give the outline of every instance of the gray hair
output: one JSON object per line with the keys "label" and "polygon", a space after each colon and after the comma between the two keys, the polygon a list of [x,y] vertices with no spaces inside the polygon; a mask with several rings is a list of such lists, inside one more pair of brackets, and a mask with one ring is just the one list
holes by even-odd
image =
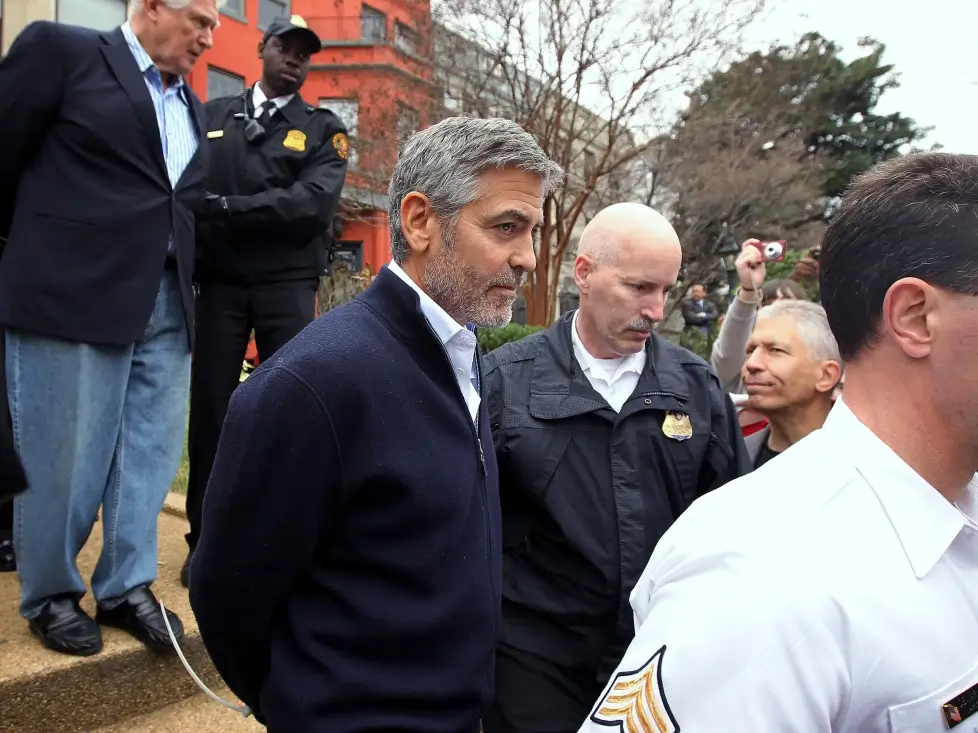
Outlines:
{"label": "gray hair", "polygon": [[[161,3],[172,10],[182,10],[189,6],[193,0],[161,0]],[[128,18],[132,18],[133,14],[143,6],[143,0],[129,0]],[[214,0],[215,4],[218,9],[222,8],[225,4],[226,0]]]}
{"label": "gray hair", "polygon": [[838,345],[829,325],[825,311],[821,305],[809,301],[789,299],[781,299],[760,309],[757,315],[757,321],[779,317],[788,317],[792,319],[812,358],[819,361],[835,361],[843,365]]}
{"label": "gray hair", "polygon": [[450,117],[413,135],[402,147],[387,191],[392,257],[399,265],[405,261],[410,249],[402,228],[400,209],[405,196],[414,190],[427,196],[437,217],[448,227],[454,226],[462,209],[479,197],[479,176],[486,171],[507,168],[517,168],[539,176],[543,180],[545,197],[561,185],[564,170],[546,155],[530,134],[511,120],[495,118]]}

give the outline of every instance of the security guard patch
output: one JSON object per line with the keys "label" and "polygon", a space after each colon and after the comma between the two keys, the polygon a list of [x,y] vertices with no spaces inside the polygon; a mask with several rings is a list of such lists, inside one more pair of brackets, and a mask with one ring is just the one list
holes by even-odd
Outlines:
{"label": "security guard patch", "polygon": [[671,711],[665,698],[661,668],[666,646],[662,646],[642,667],[631,672],[621,672],[616,675],[610,687],[591,715],[591,720],[597,724],[616,728],[623,733],[679,733],[680,728]]}
{"label": "security guard patch", "polygon": [[301,130],[291,130],[287,133],[283,143],[284,147],[297,152],[301,152],[305,151],[306,147],[305,145],[307,137]]}
{"label": "security guard patch", "polygon": [[341,159],[346,160],[349,154],[349,143],[346,135],[342,133],[337,133],[333,136],[332,141],[334,148]]}

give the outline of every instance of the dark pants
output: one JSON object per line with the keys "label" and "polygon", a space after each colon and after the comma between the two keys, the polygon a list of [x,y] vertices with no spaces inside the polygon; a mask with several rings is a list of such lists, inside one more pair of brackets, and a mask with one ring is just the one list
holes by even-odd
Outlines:
{"label": "dark pants", "polygon": [[11,539],[13,526],[13,496],[26,488],[26,479],[23,468],[15,449],[8,400],[5,363],[5,339],[2,329],[0,329],[0,541]]}
{"label": "dark pants", "polygon": [[254,330],[260,361],[267,360],[315,318],[315,297],[319,282],[318,278],[247,286],[211,283],[201,284],[195,306],[195,343],[192,364],[188,454],[189,458],[189,475],[186,507],[191,530],[186,539],[192,551],[200,534],[201,516],[206,487],[217,450],[221,431],[232,393],[238,384],[250,334]]}
{"label": "dark pants", "polygon": [[495,673],[495,698],[483,720],[483,733],[577,733],[603,690],[604,684],[598,681],[595,670],[586,671],[571,669],[554,664],[536,656],[504,647],[499,647],[496,654]]}

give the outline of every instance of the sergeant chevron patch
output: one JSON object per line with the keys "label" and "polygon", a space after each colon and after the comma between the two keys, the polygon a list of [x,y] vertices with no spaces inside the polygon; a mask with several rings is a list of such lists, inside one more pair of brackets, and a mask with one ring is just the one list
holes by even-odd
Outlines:
{"label": "sergeant chevron patch", "polygon": [[643,666],[634,671],[617,673],[610,687],[598,704],[590,717],[593,722],[626,733],[680,733],[680,728],[669,707],[664,694],[661,669],[666,646],[662,646]]}

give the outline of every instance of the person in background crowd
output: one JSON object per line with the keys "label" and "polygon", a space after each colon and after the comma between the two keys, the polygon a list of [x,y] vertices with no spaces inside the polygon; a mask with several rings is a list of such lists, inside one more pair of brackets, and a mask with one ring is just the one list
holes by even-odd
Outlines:
{"label": "person in background crowd", "polygon": [[743,371],[743,384],[748,397],[747,407],[768,418],[769,426],[745,439],[755,470],[823,425],[832,407],[834,391],[842,375],[842,365],[838,348],[822,307],[804,300],[782,299],[762,308],[758,313],[753,332],[748,340]]}
{"label": "person in background crowd", "polygon": [[[729,393],[743,393],[741,377],[746,345],[753,328],[758,308],[783,298],[806,299],[806,293],[794,279],[781,279],[765,282],[766,268],[761,251],[754,245],[760,242],[756,239],[747,239],[742,246],[742,250],[735,263],[740,285],[725,314],[719,331],[711,349],[710,363]],[[799,277],[808,276],[813,266],[817,269],[817,262],[810,257],[800,260],[792,275]]]}
{"label": "person in background crowd", "polygon": [[704,336],[709,334],[710,325],[718,319],[719,313],[715,304],[707,299],[707,290],[703,284],[695,284],[691,287],[690,298],[681,304],[682,314],[687,328],[697,328]]}
{"label": "person in background crowd", "polygon": [[821,252],[820,293],[847,372],[845,391],[821,428],[757,471],[696,502],[660,541],[632,597],[637,636],[580,731],[602,733],[614,728],[631,733],[862,733],[973,731],[978,723],[978,552],[978,363],[978,250],[975,246],[975,212],[978,205],[978,156],[923,153],[883,162],[853,181],[827,230]]}
{"label": "person in background crowd", "polygon": [[509,120],[451,117],[414,135],[400,151],[388,192],[393,261],[354,302],[327,312],[255,371],[233,394],[204,505],[202,531],[190,574],[190,598],[206,646],[223,678],[272,733],[399,731],[403,733],[478,733],[480,717],[493,695],[493,653],[498,627],[500,580],[500,526],[497,472],[472,324],[497,327],[509,322],[517,292],[535,265],[534,238],[542,224],[544,200],[564,176],[528,133]]}
{"label": "person in background crowd", "polygon": [[[206,162],[199,143],[206,130],[201,105],[184,79],[202,52],[211,47],[219,16],[214,0],[143,0],[132,5],[129,23],[107,33],[51,22],[35,22],[23,29],[0,64],[0,190],[17,190],[0,268],[0,325],[5,326],[6,372],[16,443],[31,489],[15,499],[14,543],[21,586],[20,612],[46,647],[70,655],[92,655],[102,648],[99,624],[123,628],[151,648],[171,649],[161,610],[150,588],[157,574],[157,519],[179,464],[186,422],[193,320],[194,202],[202,196]],[[75,562],[102,508],[103,549],[91,580],[98,610],[94,621],[78,604],[86,589]],[[183,634],[179,619],[169,614],[177,638]]]}
{"label": "person in background crowd", "polygon": [[254,329],[260,362],[266,360],[314,319],[316,294],[325,263],[324,237],[338,206],[346,173],[349,148],[345,128],[332,111],[309,105],[299,94],[308,72],[311,55],[321,50],[322,42],[299,15],[272,20],[257,50],[263,66],[262,79],[242,94],[210,100],[205,106],[210,167],[206,186],[210,194],[198,212],[196,328],[197,337],[192,370],[190,421],[188,444],[189,474],[186,504],[190,530],[187,536],[189,551],[180,578],[186,588],[192,554],[200,533],[201,507],[230,397],[238,383],[250,335]]}
{"label": "person in background crowd", "polygon": [[490,352],[486,358],[486,389],[499,469],[503,520],[503,618],[496,664],[496,700],[483,722],[485,733],[574,732],[634,634],[627,598],[659,537],[697,497],[751,470],[732,402],[704,361],[653,333],[678,274],[682,255],[678,236],[664,216],[641,204],[623,203],[599,211],[582,234],[574,270],[581,305],[550,328]]}

